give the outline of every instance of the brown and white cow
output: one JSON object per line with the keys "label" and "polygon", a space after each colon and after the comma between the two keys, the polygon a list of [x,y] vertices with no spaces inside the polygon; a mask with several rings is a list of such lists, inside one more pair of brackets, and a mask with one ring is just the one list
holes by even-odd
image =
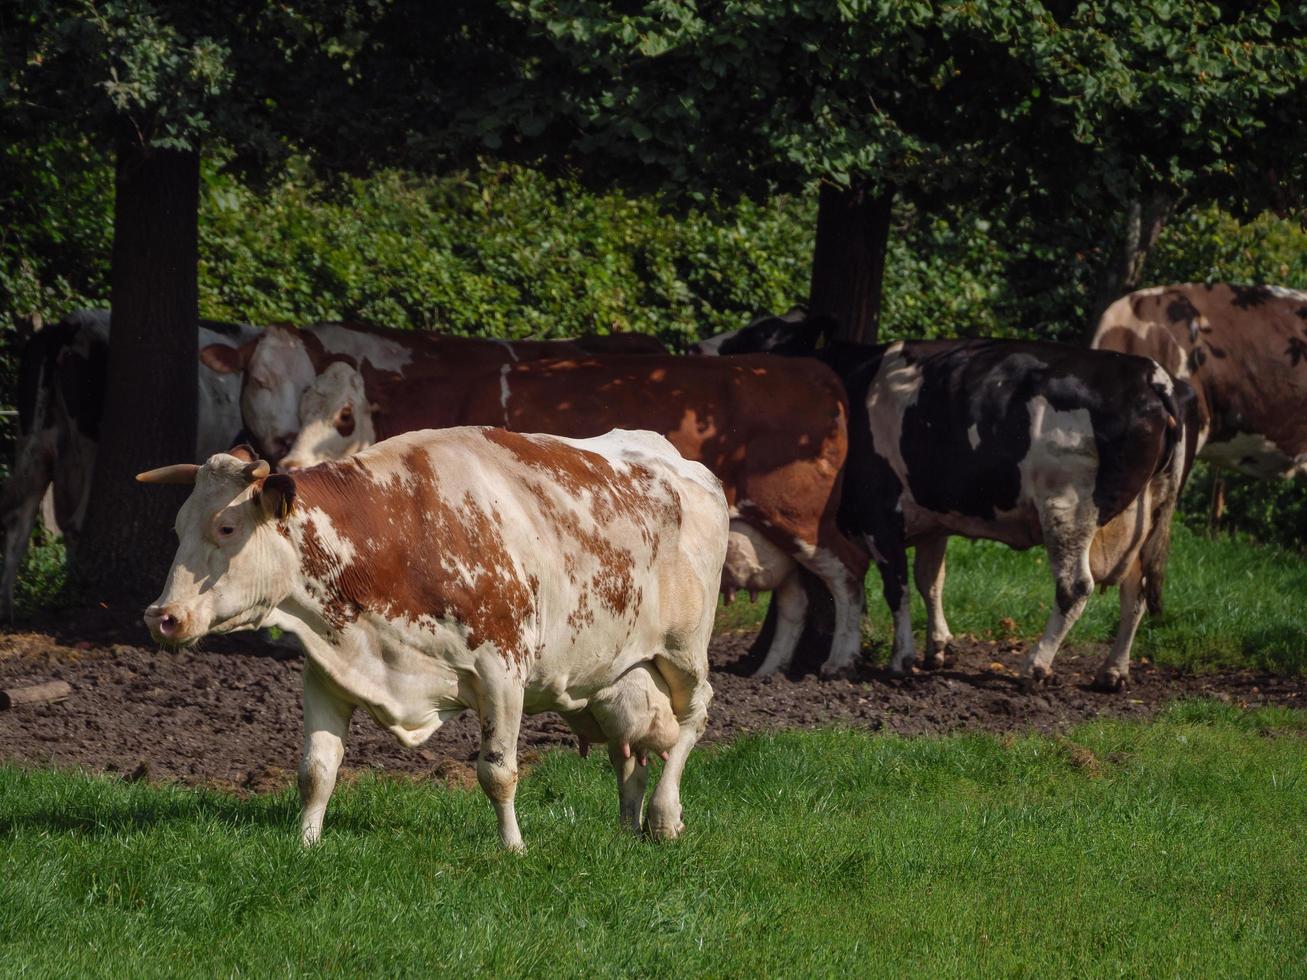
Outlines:
{"label": "brown and white cow", "polygon": [[662,432],[686,458],[702,462],[722,481],[731,510],[732,530],[722,587],[729,599],[736,590],[776,590],[779,624],[757,674],[766,676],[790,665],[807,616],[807,598],[796,564],[813,572],[830,591],[836,606],[835,636],[822,672],[829,675],[851,666],[859,651],[867,554],[836,526],[847,444],[846,403],[838,378],[821,364],[766,358],[615,357],[511,363],[477,377],[433,366],[432,373],[397,374],[335,362],[316,379],[301,402],[300,438],[282,463],[290,467],[343,457],[383,438],[414,429],[459,424],[494,424],[516,431],[541,431],[576,437],[593,435],[617,424]]}
{"label": "brown and white cow", "polygon": [[474,372],[526,360],[600,352],[661,353],[662,345],[653,338],[625,334],[589,335],[571,341],[503,340],[450,336],[428,331],[401,331],[360,323],[323,323],[301,328],[284,325],[268,327],[258,337],[237,346],[215,342],[201,350],[201,360],[216,372],[242,373],[241,409],[256,449],[273,462],[279,461],[293,442],[298,430],[298,407],[301,395],[323,369],[337,357],[402,376],[419,364],[429,372],[434,364],[452,373]]}
{"label": "brown and white cow", "polygon": [[448,719],[471,709],[481,718],[478,781],[495,806],[503,846],[522,848],[514,807],[517,737],[523,713],[560,712],[584,740],[608,741],[625,825],[640,830],[649,753],[666,754],[666,766],[649,805],[648,828],[655,837],[676,837],[683,828],[678,783],[688,754],[704,729],[710,692],[707,651],[729,524],[720,482],[654,433],[618,430],[586,441],[468,427],[406,434],[345,460],[276,476],[244,446],[204,463],[161,468],[137,479],[195,484],[176,520],[179,547],[162,593],[144,617],[156,641],[178,647],[206,635],[275,625],[296,635],[305,646],[304,697],[305,743],[299,774],[303,842],[318,840],[353,711],[360,706],[407,747],[421,744]]}
{"label": "brown and white cow", "polygon": [[1054,655],[1083,610],[1094,585],[1120,584],[1120,624],[1114,644],[1097,677],[1098,687],[1118,692],[1128,681],[1130,647],[1146,606],[1159,606],[1173,511],[1192,456],[1197,417],[1193,391],[1149,359],[1043,343],[995,340],[904,342],[875,346],[828,342],[830,321],[789,317],[763,320],[705,344],[708,353],[745,354],[760,350],[825,360],[840,374],[852,403],[849,463],[841,516],[842,527],[864,535],[883,577],[885,598],[896,620],[891,670],[903,673],[916,661],[910,614],[907,547],[915,547],[914,578],[928,609],[926,666],[942,666],[951,637],[941,604],[948,536],[995,539],[1020,549],[1044,544],[1056,586],[1055,603],[1045,630],[1022,667],[1026,684],[1043,683],[1051,674]]}
{"label": "brown and white cow", "polygon": [[1195,389],[1200,414],[1199,457],[1261,479],[1292,477],[1307,471],[1307,293],[1277,287],[1218,284],[1186,284],[1151,288],[1131,293],[1112,304],[1100,319],[1091,346],[1151,357]]}

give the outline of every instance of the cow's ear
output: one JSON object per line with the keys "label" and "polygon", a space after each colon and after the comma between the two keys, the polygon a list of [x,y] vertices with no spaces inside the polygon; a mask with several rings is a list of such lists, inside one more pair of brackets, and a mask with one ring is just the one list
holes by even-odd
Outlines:
{"label": "cow's ear", "polygon": [[288,516],[293,510],[296,497],[296,485],[293,476],[279,473],[268,476],[263,482],[259,492],[259,504],[265,516],[271,519],[281,520]]}
{"label": "cow's ear", "polygon": [[215,342],[200,349],[200,361],[216,373],[225,374],[239,373],[245,370],[252,348],[252,342],[238,347]]}

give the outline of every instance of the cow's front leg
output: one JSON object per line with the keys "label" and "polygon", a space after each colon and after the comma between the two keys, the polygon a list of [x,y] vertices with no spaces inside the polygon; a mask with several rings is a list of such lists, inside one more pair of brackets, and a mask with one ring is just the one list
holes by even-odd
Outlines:
{"label": "cow's front leg", "polygon": [[484,691],[480,703],[481,741],[477,770],[479,784],[495,808],[501,842],[506,849],[521,852],[524,848],[516,817],[514,801],[518,775],[516,753],[523,708],[524,690],[519,684],[506,683]]}
{"label": "cow's front leg", "polygon": [[947,536],[940,536],[922,540],[916,545],[914,560],[914,577],[916,586],[925,601],[927,612],[927,647],[922,666],[929,668],[939,668],[945,665],[947,651],[952,638],[943,610],[942,597],[945,576]]}
{"label": "cow's front leg", "polygon": [[616,776],[618,785],[620,822],[622,827],[638,834],[642,830],[644,801],[649,771],[649,765],[641,763],[637,752],[633,751],[629,743],[623,743],[620,738],[611,738],[608,742],[608,754]]}
{"label": "cow's front leg", "polygon": [[303,675],[303,707],[305,735],[303,753],[298,773],[298,783],[301,800],[301,841],[306,846],[314,844],[320,837],[326,808],[335,785],[338,769],[344,755],[344,744],[354,706],[343,700],[331,689],[311,660],[306,660]]}
{"label": "cow's front leg", "polygon": [[868,542],[882,577],[883,593],[891,612],[894,624],[893,647],[890,663],[890,672],[896,676],[902,676],[908,673],[916,658],[912,630],[906,549],[900,541],[888,542],[879,537],[868,536]]}

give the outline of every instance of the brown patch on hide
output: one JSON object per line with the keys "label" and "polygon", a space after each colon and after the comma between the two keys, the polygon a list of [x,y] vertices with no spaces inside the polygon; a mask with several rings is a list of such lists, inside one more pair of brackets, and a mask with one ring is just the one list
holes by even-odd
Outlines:
{"label": "brown patch on hide", "polygon": [[[413,448],[402,456],[404,479],[380,486],[353,460],[311,468],[297,475],[300,494],[302,568],[329,624],[339,630],[366,611],[394,620],[433,625],[432,619],[464,627],[471,648],[490,642],[510,661],[521,664],[529,654],[524,642],[526,624],[536,615],[537,577],[521,575],[502,538],[503,519],[496,509],[485,510],[468,492],[458,501],[446,498],[425,450]],[[326,546],[314,511],[325,513],[338,537],[354,550],[347,562]]]}
{"label": "brown patch on hide", "polygon": [[[646,467],[632,463],[621,473],[603,457],[548,438],[526,436],[494,429],[485,431],[486,440],[505,449],[532,474],[540,474],[541,480],[528,480],[525,487],[548,522],[574,543],[576,550],[567,554],[562,565],[571,582],[577,586],[576,603],[567,618],[575,638],[595,621],[596,607],[615,617],[636,620],[643,601],[643,589],[636,584],[637,566],[632,551],[614,544],[609,529],[616,523],[628,524],[636,529],[647,549],[651,568],[662,546],[665,530],[681,528],[683,513],[677,490]],[[588,524],[572,509],[557,502],[558,490],[577,503],[586,502],[591,520]],[[582,575],[582,566],[593,569],[587,578]]]}

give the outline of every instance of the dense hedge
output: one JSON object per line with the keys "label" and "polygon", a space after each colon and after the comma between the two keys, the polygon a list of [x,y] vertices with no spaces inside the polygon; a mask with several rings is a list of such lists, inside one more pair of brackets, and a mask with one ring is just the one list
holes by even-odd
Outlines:
{"label": "dense hedge", "polygon": [[[667,215],[654,200],[588,192],[575,184],[501,166],[431,181],[397,173],[323,184],[298,165],[256,189],[211,164],[205,168],[201,220],[200,311],[210,317],[264,323],[359,318],[400,326],[512,337],[559,337],[590,330],[632,330],[656,334],[674,347],[803,300],[807,290],[814,224],[813,202],[790,198]],[[883,321],[885,337],[1030,334],[1074,340],[1084,335],[1085,284],[1079,257],[1021,242],[1021,234],[971,213],[924,216],[905,209],[898,213],[889,253]],[[112,168],[81,145],[56,144],[0,148],[0,326],[11,330],[16,316],[37,313],[49,320],[72,306],[107,304],[107,265],[111,238]],[[1148,281],[1227,280],[1307,287],[1307,233],[1297,224],[1266,218],[1244,225],[1215,209],[1187,211],[1168,226],[1149,263]],[[1268,540],[1307,545],[1307,501],[1296,484],[1259,485],[1233,477],[1227,483],[1228,526]],[[1201,468],[1185,498],[1187,520],[1204,526],[1211,479]]]}
{"label": "dense hedge", "polygon": [[326,188],[291,172],[261,195],[224,177],[210,175],[202,221],[201,303],[207,315],[259,322],[359,318],[395,325],[507,337],[559,337],[596,329],[650,332],[675,345],[733,326],[754,313],[786,306],[806,290],[813,220],[804,203],[783,199],[761,206],[745,202],[715,213],[691,212],[674,221],[660,214],[655,200],[584,193],[578,186],[522,170],[491,169],[432,182],[391,172]]}

